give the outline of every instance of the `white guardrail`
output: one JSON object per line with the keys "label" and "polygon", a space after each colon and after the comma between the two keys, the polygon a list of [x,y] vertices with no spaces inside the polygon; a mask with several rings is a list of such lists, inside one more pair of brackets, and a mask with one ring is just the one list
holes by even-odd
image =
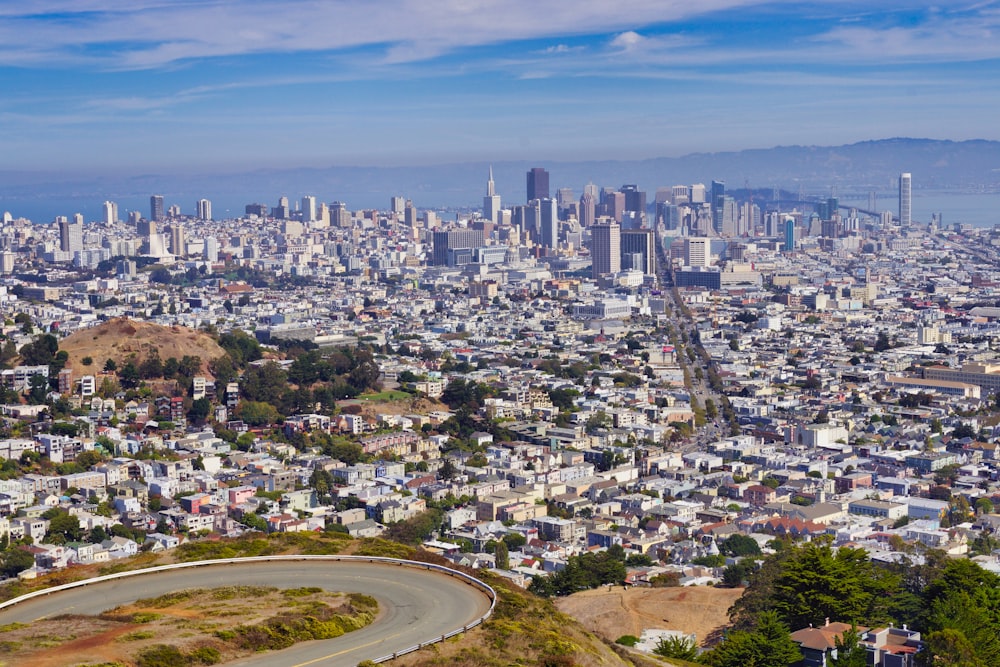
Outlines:
{"label": "white guardrail", "polygon": [[419,568],[439,572],[459,579],[483,591],[490,598],[490,607],[483,615],[469,623],[445,634],[433,637],[426,641],[371,660],[378,664],[412,652],[462,633],[479,625],[491,617],[496,605],[496,592],[492,587],[476,578],[454,569],[434,564],[393,558],[361,556],[335,555],[286,555],[284,556],[266,556],[219,559],[172,564],[111,574],[64,584],[28,593],[0,604],[0,611],[31,599],[49,595],[71,589],[129,577],[133,577],[186,568],[234,564],[277,561],[338,561],[380,563]]}

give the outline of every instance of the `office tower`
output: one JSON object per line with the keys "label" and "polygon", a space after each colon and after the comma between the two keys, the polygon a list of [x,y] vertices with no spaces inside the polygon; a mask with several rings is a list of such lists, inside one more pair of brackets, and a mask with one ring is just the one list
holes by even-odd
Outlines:
{"label": "office tower", "polygon": [[731,196],[727,195],[723,195],[722,199],[721,214],[721,224],[720,235],[727,237],[732,237],[737,235],[738,210],[735,199]]}
{"label": "office tower", "polygon": [[663,224],[665,229],[671,231],[680,229],[682,220],[681,211],[680,207],[669,202],[665,202],[658,205],[658,221]]}
{"label": "office tower", "polygon": [[72,217],[72,222],[74,225],[78,225],[82,226],[84,223],[84,217],[82,213],[75,213]]}
{"label": "office tower", "polygon": [[900,226],[904,229],[908,228],[911,224],[911,205],[912,201],[911,194],[911,173],[901,173],[899,179],[899,218]]}
{"label": "office tower", "polygon": [[254,216],[262,218],[267,217],[267,205],[260,203],[253,203],[245,206],[245,216]]}
{"label": "office tower", "polygon": [[722,234],[724,225],[723,221],[725,201],[725,183],[720,181],[713,180],[711,186],[712,225],[716,234]]}
{"label": "office tower", "polygon": [[580,200],[580,219],[581,225],[585,228],[592,226],[594,223],[596,215],[596,201],[595,197],[591,192],[585,191]]}
{"label": "office tower", "polygon": [[209,221],[213,219],[212,214],[212,208],[211,201],[204,199],[199,199],[196,204],[196,208],[197,218],[202,221]]}
{"label": "office tower", "polygon": [[540,245],[553,250],[557,248],[559,239],[558,230],[559,232],[558,208],[556,199],[544,198],[539,201],[539,210],[540,216],[538,219]]}
{"label": "office tower", "polygon": [[706,203],[706,188],[704,184],[698,183],[692,185],[690,188],[689,199],[690,203]]}
{"label": "office tower", "polygon": [[164,199],[162,195],[152,195],[150,198],[150,220],[154,222],[162,221],[164,218]]}
{"label": "office tower", "polygon": [[492,166],[489,167],[489,177],[487,185],[487,192],[483,199],[483,217],[492,222],[497,224],[501,206],[501,201],[500,196],[496,194]]}
{"label": "office tower", "polygon": [[557,204],[560,209],[571,207],[575,202],[575,197],[572,188],[559,188],[556,193],[557,194],[556,198]]}
{"label": "office tower", "polygon": [[783,232],[784,238],[784,243],[783,252],[794,252],[796,239],[795,228],[795,219],[790,216],[785,218],[783,224],[784,228]]}
{"label": "office tower", "polygon": [[873,190],[869,192],[868,199],[868,212],[872,213],[874,214],[877,210],[877,192]]}
{"label": "office tower", "polygon": [[110,225],[118,222],[118,208],[117,203],[110,201],[105,201],[103,204],[103,222]]}
{"label": "office tower", "polygon": [[655,242],[654,229],[632,229],[620,231],[620,247],[622,256],[631,255],[641,255],[641,264],[637,265],[633,263],[629,268],[640,270],[646,275],[655,275],[656,270],[655,251]]}
{"label": "office tower", "polygon": [[684,244],[684,261],[686,266],[697,267],[707,267],[711,265],[711,239],[704,237],[690,237],[685,239]]}
{"label": "office tower", "polygon": [[15,253],[8,251],[0,252],[0,273],[7,274],[12,274],[15,266]]}
{"label": "office tower", "polygon": [[271,208],[271,217],[277,220],[282,220],[290,218],[291,211],[289,205],[289,199],[285,196],[281,196],[279,200],[278,206]]}
{"label": "office tower", "polygon": [[739,221],[737,227],[737,233],[742,236],[749,235],[754,235],[761,222],[761,211],[759,206],[751,202],[746,202],[740,206]]}
{"label": "office tower", "polygon": [[180,224],[175,223],[170,226],[170,250],[173,255],[180,257],[186,255],[185,246],[184,231]]}
{"label": "office tower", "polygon": [[[484,236],[481,230],[465,230],[435,231],[432,236],[433,246],[433,266],[452,266],[471,262],[472,249],[484,246]],[[461,255],[455,251],[467,251],[468,259],[463,262]]]}
{"label": "office tower", "polygon": [[631,184],[621,186],[620,192],[624,195],[624,211],[629,212],[636,212],[644,215],[646,210],[646,192],[639,190],[637,185]]}
{"label": "office tower", "polygon": [[397,196],[390,197],[390,210],[393,215],[401,215],[405,212],[406,201],[405,197]]}
{"label": "office tower", "polygon": [[209,236],[205,240],[203,251],[203,258],[210,262],[217,262],[219,258],[219,244],[217,239],[213,236]]}
{"label": "office tower", "polygon": [[549,174],[545,169],[536,167],[527,172],[527,201],[549,199]]}
{"label": "office tower", "polygon": [[[687,185],[676,185],[671,188],[671,203],[678,205],[692,201],[691,192]],[[703,191],[703,185],[702,187],[702,193]]]}
{"label": "office tower", "polygon": [[584,195],[588,194],[592,197],[595,202],[599,202],[600,198],[600,190],[597,185],[590,182],[584,186],[583,193]]}
{"label": "office tower", "polygon": [[621,223],[625,209],[625,194],[610,189],[605,189],[602,193],[602,214],[612,218],[617,222]]}
{"label": "office tower", "polygon": [[180,205],[175,204],[168,207],[167,212],[167,216],[170,218],[175,218],[180,217],[181,213]]}
{"label": "office tower", "polygon": [[83,250],[83,226],[82,221],[75,220],[72,222],[66,217],[59,218],[60,242],[60,250],[66,252],[78,252]]}
{"label": "office tower", "polygon": [[330,219],[331,225],[342,228],[350,227],[351,223],[351,213],[347,210],[345,202],[334,201],[330,206]]}
{"label": "office tower", "polygon": [[156,234],[157,226],[155,221],[151,220],[140,220],[137,223],[137,234],[141,237],[148,238]]}
{"label": "office tower", "polygon": [[301,204],[302,218],[302,222],[307,223],[315,221],[317,217],[316,196],[302,196]]}
{"label": "office tower", "polygon": [[614,274],[620,272],[621,244],[621,232],[620,227],[615,221],[604,224],[596,224],[591,227],[591,249],[593,277],[597,278],[606,274]]}
{"label": "office tower", "polygon": [[657,205],[671,202],[672,189],[669,187],[658,187],[655,192],[654,197],[654,203]]}

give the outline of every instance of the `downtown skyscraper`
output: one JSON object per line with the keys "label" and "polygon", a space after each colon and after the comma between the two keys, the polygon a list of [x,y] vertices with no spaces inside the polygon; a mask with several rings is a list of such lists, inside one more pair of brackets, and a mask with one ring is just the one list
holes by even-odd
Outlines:
{"label": "downtown skyscraper", "polygon": [[912,221],[911,212],[912,197],[911,186],[911,173],[901,173],[899,179],[899,197],[898,210],[900,226],[904,229],[910,227]]}

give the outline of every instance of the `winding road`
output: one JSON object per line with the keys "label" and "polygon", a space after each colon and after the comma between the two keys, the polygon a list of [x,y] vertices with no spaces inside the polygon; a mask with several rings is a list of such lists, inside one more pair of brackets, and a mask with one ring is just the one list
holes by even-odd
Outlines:
{"label": "winding road", "polygon": [[95,614],[142,598],[153,597],[188,588],[206,588],[231,585],[263,585],[285,588],[315,586],[334,591],[363,593],[377,599],[380,605],[378,618],[371,625],[336,639],[301,643],[283,651],[262,653],[227,664],[241,666],[327,667],[354,666],[360,661],[382,657],[431,640],[475,622],[490,609],[490,599],[484,591],[456,577],[412,566],[352,561],[303,561],[295,560],[211,565],[153,573],[93,584],[29,600],[0,611],[0,624],[17,622],[26,623],[61,614]]}

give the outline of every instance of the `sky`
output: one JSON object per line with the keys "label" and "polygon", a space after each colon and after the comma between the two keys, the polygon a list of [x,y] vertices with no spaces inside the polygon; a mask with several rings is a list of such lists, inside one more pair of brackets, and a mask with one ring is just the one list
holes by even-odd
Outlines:
{"label": "sky", "polygon": [[787,145],[835,145],[879,138],[1000,139],[1000,1],[927,3],[921,1],[583,0],[143,0],[0,0],[0,152],[4,170],[131,173],[362,165],[397,166],[487,160],[636,159]]}

